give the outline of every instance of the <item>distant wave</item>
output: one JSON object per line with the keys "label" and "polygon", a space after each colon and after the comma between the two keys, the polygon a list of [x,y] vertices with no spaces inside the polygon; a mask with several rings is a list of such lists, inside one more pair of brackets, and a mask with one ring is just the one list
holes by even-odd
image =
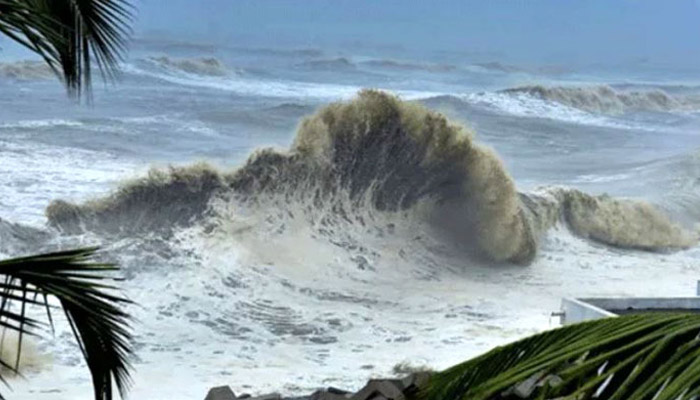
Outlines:
{"label": "distant wave", "polygon": [[301,67],[316,69],[336,70],[353,70],[357,67],[352,61],[347,58],[343,57],[337,57],[339,58],[325,59],[321,59],[306,61],[297,65]]}
{"label": "distant wave", "polygon": [[473,66],[489,72],[506,73],[504,74],[513,73],[522,73],[548,75],[561,75],[573,72],[571,68],[563,66],[553,65],[531,66],[520,66],[495,61],[476,63]]}
{"label": "distant wave", "polygon": [[0,129],[31,129],[44,128],[67,127],[74,127],[84,125],[81,121],[74,120],[54,119],[46,119],[42,120],[24,120],[13,122],[4,123],[0,124]]}
{"label": "distant wave", "polygon": [[401,71],[446,72],[452,71],[456,69],[454,65],[440,64],[424,64],[405,61],[400,61],[388,59],[371,60],[363,61],[357,63],[345,57],[336,57],[338,58],[320,59],[316,59],[302,62],[297,65],[308,68],[335,70],[355,70],[359,66]]}
{"label": "distant wave", "polygon": [[312,110],[313,110],[313,106],[307,104],[291,103],[284,103],[265,109],[265,112],[269,112],[275,115],[293,115],[295,116],[300,114],[307,113]]}
{"label": "distant wave", "polygon": [[[56,200],[46,209],[50,225],[66,233],[94,232],[121,235],[141,235],[151,232],[170,233],[175,226],[205,225],[208,232],[234,218],[239,208],[258,209],[267,215],[260,223],[284,231],[288,218],[302,218],[316,235],[345,247],[347,232],[404,232],[403,241],[417,244],[420,237],[442,247],[447,246],[498,262],[530,263],[536,255],[540,238],[551,226],[561,223],[579,236],[612,246],[653,251],[680,249],[695,245],[697,237],[674,223],[655,207],[644,202],[589,195],[573,189],[547,188],[530,193],[518,193],[511,177],[493,151],[475,142],[471,133],[438,114],[378,91],[362,91],[358,98],[350,102],[332,104],[302,121],[293,145],[287,152],[264,149],[253,154],[244,166],[231,172],[223,172],[203,164],[166,170],[154,170],[146,177],[125,184],[110,196],[78,205]],[[257,223],[245,229],[258,229]]]}
{"label": "distant wave", "polygon": [[24,61],[11,62],[7,63],[0,63],[0,78],[26,81],[33,80],[42,80],[55,78],[55,74],[46,63],[39,61],[24,60]]}
{"label": "distant wave", "polygon": [[145,37],[132,39],[135,45],[152,50],[164,51],[165,53],[178,52],[212,53],[220,49],[231,50],[238,53],[272,56],[291,57],[321,57],[324,53],[322,50],[314,48],[290,48],[256,47],[228,46],[221,44],[215,44],[211,43],[182,40],[177,40],[170,38],[152,38]]}
{"label": "distant wave", "polygon": [[233,47],[232,49],[241,53],[247,53],[270,56],[293,57],[320,57],[325,54],[322,50],[314,48],[293,48],[289,49],[281,48],[249,47]]}
{"label": "distant wave", "polygon": [[156,71],[129,65],[123,67],[127,72],[138,75],[147,76],[169,82],[178,85],[207,88],[232,92],[242,95],[251,95],[280,98],[312,98],[333,99],[350,97],[357,91],[357,87],[332,84],[311,83],[279,80],[247,78],[243,76],[211,76],[191,74],[174,74],[167,71]]}
{"label": "distant wave", "polygon": [[273,106],[267,106],[253,110],[235,110],[231,109],[223,110],[212,110],[203,112],[197,114],[197,120],[216,123],[229,123],[233,122],[261,126],[276,127],[280,129],[287,130],[291,124],[295,121],[314,110],[315,106],[307,104],[289,102],[285,102],[281,104]]}
{"label": "distant wave", "polygon": [[536,85],[519,87],[502,90],[501,93],[516,96],[524,95],[546,101],[555,102],[563,105],[592,113],[612,115],[617,115],[635,111],[655,111],[659,112],[687,110],[697,105],[685,98],[672,96],[662,90],[630,91],[616,90],[609,86],[569,87],[559,86],[551,87]]}
{"label": "distant wave", "polygon": [[437,107],[445,105],[458,108],[465,107],[482,107],[515,116],[535,118],[543,118],[578,124],[623,129],[656,130],[656,128],[647,124],[639,124],[632,121],[625,121],[606,115],[600,115],[552,101],[548,101],[525,94],[512,94],[501,92],[479,92],[460,95],[440,95],[421,100],[426,104]]}
{"label": "distant wave", "polygon": [[363,62],[362,64],[367,66],[379,68],[399,70],[411,70],[433,72],[447,72],[455,70],[456,66],[445,64],[423,64],[387,59],[381,59],[379,60],[371,60]]}
{"label": "distant wave", "polygon": [[524,70],[513,65],[507,65],[499,62],[490,62],[478,63],[474,64],[474,65],[489,71],[493,71],[506,73],[521,72]]}
{"label": "distant wave", "polygon": [[[122,65],[122,69],[128,73],[155,78],[175,84],[185,86],[202,87],[232,92],[243,95],[253,95],[265,97],[284,98],[310,98],[327,100],[346,99],[352,97],[360,88],[356,86],[328,83],[314,83],[289,80],[278,80],[254,77],[247,74],[232,74],[224,76],[189,73],[168,68],[150,68],[138,63]],[[420,99],[438,95],[438,93],[430,92],[403,90],[396,90],[397,94],[406,99]]]}
{"label": "distant wave", "polygon": [[215,51],[217,46],[212,44],[178,40],[174,40],[170,38],[134,38],[132,42],[134,45],[144,47],[152,50],[156,49],[161,51],[170,52],[183,51],[208,52],[210,53]]}
{"label": "distant wave", "polygon": [[684,101],[693,105],[700,104],[700,82],[624,82],[620,83],[612,83],[608,85],[618,91],[653,91],[660,90],[674,97],[678,97]]}
{"label": "distant wave", "polygon": [[167,70],[183,72],[191,74],[206,76],[226,76],[232,73],[221,61],[213,57],[195,58],[173,58],[165,56],[158,57],[150,57],[146,60],[160,67]]}

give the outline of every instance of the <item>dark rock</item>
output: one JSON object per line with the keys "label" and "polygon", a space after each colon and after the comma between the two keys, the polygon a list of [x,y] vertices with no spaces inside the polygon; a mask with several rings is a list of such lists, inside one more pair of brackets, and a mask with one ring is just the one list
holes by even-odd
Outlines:
{"label": "dark rock", "polygon": [[246,393],[241,395],[236,399],[240,400],[244,399],[248,399],[252,397],[250,394],[248,394]]}
{"label": "dark rock", "polygon": [[281,395],[278,393],[273,393],[264,395],[261,396],[251,397],[250,400],[281,400]]}
{"label": "dark rock", "polygon": [[221,386],[219,387],[215,387],[209,390],[208,394],[205,398],[205,400],[236,400],[236,396],[229,386]]}
{"label": "dark rock", "polygon": [[404,393],[406,394],[414,392],[423,387],[427,384],[432,374],[432,373],[426,371],[424,372],[419,372],[411,374],[402,379],[403,387],[404,385]]}
{"label": "dark rock", "polygon": [[383,398],[387,400],[405,400],[405,396],[403,392],[404,388],[403,382],[400,380],[370,380],[367,385],[351,397],[352,400],[380,400]]}
{"label": "dark rock", "polygon": [[[342,391],[333,388],[329,388],[329,390],[319,390],[313,393],[309,398],[309,400],[348,400],[347,392]],[[334,389],[333,393],[330,389]]]}
{"label": "dark rock", "polygon": [[344,395],[350,395],[351,393],[351,392],[341,389],[333,387],[328,387],[326,391],[333,394]]}

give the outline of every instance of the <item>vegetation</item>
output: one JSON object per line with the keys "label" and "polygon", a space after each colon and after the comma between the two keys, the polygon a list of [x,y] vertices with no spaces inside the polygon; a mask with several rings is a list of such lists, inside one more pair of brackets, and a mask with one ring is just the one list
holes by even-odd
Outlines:
{"label": "vegetation", "polygon": [[[90,261],[97,249],[87,248],[0,261],[0,328],[19,333],[17,361],[0,360],[1,366],[17,373],[24,334],[35,334],[41,323],[25,314],[28,306],[40,306],[46,309],[49,325],[53,328],[52,309],[56,307],[50,299],[54,298],[63,310],[77,340],[91,374],[96,400],[111,400],[113,396],[113,382],[123,397],[129,381],[129,357],[132,352],[127,314],[121,308],[129,301],[111,293],[115,288],[105,283],[111,280],[110,273],[118,268],[114,265]],[[112,80],[118,72],[118,63],[124,51],[132,15],[131,5],[124,0],[0,0],[0,32],[41,56],[64,83],[70,96],[78,97],[91,95],[92,65],[94,61],[104,80]]]}
{"label": "vegetation", "polygon": [[92,79],[91,68],[94,60],[104,80],[114,79],[118,71],[118,63],[124,53],[126,41],[130,33],[129,25],[132,18],[132,8],[126,0],[0,0],[0,32],[17,42],[40,55],[65,84],[69,94],[76,96],[90,93]]}
{"label": "vegetation", "polygon": [[35,334],[41,323],[26,314],[27,306],[37,306],[45,308],[49,324],[53,330],[52,310],[56,307],[50,303],[49,297],[57,299],[73,331],[91,373],[96,400],[112,400],[112,380],[123,396],[129,381],[129,357],[132,351],[130,343],[131,338],[128,328],[128,316],[121,308],[128,300],[109,293],[116,288],[108,284],[111,279],[107,274],[118,269],[115,265],[89,261],[97,248],[87,248],[0,261],[0,327],[19,332],[19,350],[14,364],[11,360],[0,360],[2,367],[18,373],[22,339],[24,333]]}
{"label": "vegetation", "polygon": [[700,314],[659,313],[631,315],[586,322],[545,332],[493,350],[481,356],[434,375],[426,389],[420,394],[421,400],[556,399],[561,400],[599,399],[622,400],[690,400],[700,397]]}

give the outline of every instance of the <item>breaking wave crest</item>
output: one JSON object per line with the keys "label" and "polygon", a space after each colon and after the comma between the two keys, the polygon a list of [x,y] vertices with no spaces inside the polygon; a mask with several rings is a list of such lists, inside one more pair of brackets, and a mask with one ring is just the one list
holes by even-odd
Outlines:
{"label": "breaking wave crest", "polygon": [[211,57],[197,58],[173,58],[164,56],[158,57],[148,57],[148,61],[160,67],[167,70],[205,76],[226,76],[232,73],[226,66],[226,65],[216,58]]}
{"label": "breaking wave crest", "polygon": [[523,72],[521,68],[514,66],[495,61],[490,62],[486,62],[473,64],[476,66],[484,69],[484,70],[496,72],[506,73]]}
{"label": "breaking wave crest", "polygon": [[653,251],[689,248],[697,243],[697,235],[686,230],[674,222],[660,210],[648,203],[643,201],[613,198],[607,195],[594,196],[575,189],[558,187],[547,187],[522,196],[524,204],[533,217],[532,222],[541,230],[545,230],[558,222],[562,222],[576,235],[615,247]]}
{"label": "breaking wave crest", "polygon": [[[696,239],[649,204],[586,194],[572,189],[552,188],[524,194],[518,193],[512,179],[494,152],[475,141],[472,133],[435,112],[378,91],[362,91],[354,101],[331,104],[301,122],[294,142],[289,151],[261,150],[252,155],[245,165],[234,171],[222,172],[203,164],[153,171],[146,177],[127,183],[110,196],[78,205],[56,200],[46,209],[49,223],[63,232],[76,233],[88,231],[112,234],[140,235],[147,232],[171,232],[173,227],[199,224],[211,231],[231,216],[214,205],[225,203],[234,207],[272,210],[270,218],[302,217],[317,234],[334,241],[340,223],[371,228],[374,215],[383,215],[397,231],[410,220],[417,227],[406,240],[429,236],[456,249],[498,262],[529,263],[535,257],[540,237],[557,222],[563,223],[580,236],[614,246],[652,250],[685,248],[694,244]],[[284,221],[275,222],[283,229]]]}
{"label": "breaking wave crest", "polygon": [[4,63],[0,63],[0,78],[25,81],[32,80],[40,80],[51,79],[55,77],[54,73],[46,63],[38,61],[25,60],[21,61]]}
{"label": "breaking wave crest", "polygon": [[425,64],[394,60],[390,59],[379,59],[375,60],[370,60],[363,62],[363,64],[372,67],[397,70],[402,71],[415,71],[438,72],[448,72],[456,70],[455,65],[443,64]]}
{"label": "breaking wave crest", "polygon": [[319,59],[302,62],[298,66],[306,68],[328,70],[352,70],[356,69],[356,65],[349,59],[345,57],[337,57],[339,58],[323,59]]}
{"label": "breaking wave crest", "polygon": [[688,98],[673,96],[660,89],[637,91],[616,90],[608,86],[568,87],[559,86],[551,87],[536,85],[504,89],[501,93],[518,96],[523,95],[529,96],[546,101],[554,102],[588,112],[612,115],[616,115],[634,111],[655,111],[660,112],[692,109],[695,103]]}

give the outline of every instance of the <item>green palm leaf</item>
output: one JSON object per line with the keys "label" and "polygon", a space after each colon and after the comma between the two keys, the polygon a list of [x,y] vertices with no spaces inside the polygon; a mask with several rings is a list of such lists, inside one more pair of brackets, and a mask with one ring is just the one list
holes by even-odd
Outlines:
{"label": "green palm leaf", "polygon": [[132,19],[132,10],[127,0],[0,0],[0,32],[40,55],[63,80],[70,94],[79,96],[84,93],[90,93],[92,77],[91,72],[92,60],[96,63],[104,79],[113,79],[118,71],[118,64],[125,50],[126,41],[130,34],[129,25]]}
{"label": "green palm leaf", "polygon": [[528,398],[533,399],[562,399],[673,400],[696,399],[700,394],[700,314],[655,313],[634,315],[592,321],[560,328],[530,337],[506,346],[495,349],[479,357],[455,366],[433,376],[429,384],[418,396],[423,400],[484,400]]}
{"label": "green palm leaf", "polygon": [[34,334],[40,323],[26,315],[27,306],[40,306],[46,308],[49,322],[53,328],[49,298],[57,299],[70,324],[91,373],[96,400],[111,400],[113,396],[112,382],[123,396],[129,384],[129,358],[132,353],[131,338],[128,323],[128,316],[121,308],[130,301],[110,293],[114,288],[108,284],[111,279],[107,274],[119,268],[111,264],[97,263],[91,260],[97,248],[87,248],[0,261],[0,285],[0,327],[19,332],[19,348],[17,360],[14,365],[6,360],[0,361],[4,367],[17,372],[21,350],[22,336],[27,333]]}

